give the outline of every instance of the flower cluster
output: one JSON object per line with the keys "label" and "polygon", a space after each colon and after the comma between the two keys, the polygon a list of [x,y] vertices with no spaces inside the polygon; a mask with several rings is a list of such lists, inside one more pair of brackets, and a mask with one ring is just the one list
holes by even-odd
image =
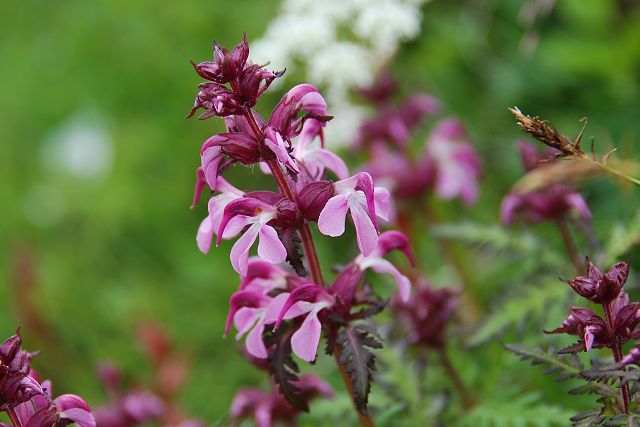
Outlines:
{"label": "flower cluster", "polygon": [[[208,216],[201,222],[196,239],[200,251],[208,253],[215,238],[216,246],[224,239],[236,239],[230,254],[231,264],[241,278],[240,288],[231,296],[226,332],[235,324],[238,340],[246,335],[246,350],[252,357],[272,360],[271,354],[284,347],[309,363],[315,360],[321,333],[325,331],[330,349],[336,348],[342,330],[382,309],[379,299],[364,283],[365,270],[390,274],[397,284],[401,298],[406,301],[410,296],[410,280],[384,257],[393,250],[402,251],[412,261],[408,239],[402,233],[391,231],[380,234],[379,220],[388,220],[391,207],[390,193],[386,188],[376,186],[370,173],[362,172],[351,175],[344,161],[324,146],[324,129],[330,118],[325,100],[314,86],[306,84],[297,85],[287,92],[273,109],[267,120],[252,109],[272,80],[282,75],[252,64],[248,58],[249,48],[245,40],[229,52],[220,46],[214,45],[214,61],[194,65],[198,74],[209,81],[201,85],[193,110],[204,109],[201,118],[216,116],[224,118],[227,130],[206,139],[200,151],[201,165],[198,169],[194,205],[198,203],[202,191],[207,185],[214,193],[208,203]],[[359,254],[348,263],[329,286],[324,282],[310,227],[314,222],[323,235],[335,237],[345,234],[347,216],[353,221]],[[262,172],[273,177],[278,190],[243,191],[225,179],[224,173],[231,164],[257,165]],[[285,374],[278,386],[299,389]],[[257,256],[250,256],[251,249],[257,241]],[[358,363],[343,357],[341,364]],[[296,273],[280,265],[286,261]],[[374,366],[369,363],[364,372]]]}
{"label": "flower cluster", "polygon": [[49,380],[41,382],[38,375],[30,366],[33,354],[26,351],[21,348],[22,341],[20,336],[17,334],[4,341],[0,348],[0,409],[8,414],[12,427],[59,427],[74,423],[82,427],[95,427],[96,423],[89,407],[81,397],[71,394],[64,394],[52,400],[52,386]]}
{"label": "flower cluster", "polygon": [[[501,208],[501,222],[506,225],[512,224],[517,217],[527,222],[533,223],[563,220],[574,214],[584,221],[590,220],[591,214],[587,204],[580,194],[563,184],[554,184],[541,190],[524,192],[517,190],[513,190],[504,198]],[[519,141],[518,146],[522,159],[523,168],[527,172],[540,168],[548,167],[553,162],[552,157],[558,152],[542,153],[532,144],[525,141]]]}
{"label": "flower cluster", "polygon": [[624,262],[617,263],[606,273],[601,272],[587,257],[586,262],[587,276],[580,276],[567,282],[580,296],[594,303],[602,305],[605,314],[604,318],[587,308],[571,307],[570,313],[561,326],[546,333],[553,334],[564,333],[578,336],[578,342],[562,350],[562,352],[572,352],[589,351],[593,348],[605,348],[618,349],[631,339],[640,338],[640,331],[635,328],[640,321],[640,303],[634,302],[630,304],[628,294],[621,290],[627,280],[629,272],[629,264]]}
{"label": "flower cluster", "polygon": [[473,204],[478,198],[478,180],[481,175],[481,168],[475,151],[470,143],[463,125],[456,119],[445,119],[436,124],[428,138],[421,154],[416,158],[411,154],[410,145],[412,133],[422,124],[424,117],[436,114],[440,108],[439,102],[428,94],[417,93],[407,98],[403,103],[395,105],[392,98],[396,88],[396,83],[389,75],[383,74],[376,80],[374,85],[360,91],[361,95],[377,107],[377,114],[362,124],[352,146],[356,149],[368,148],[371,159],[364,169],[389,188],[397,199],[409,201],[421,200],[431,190],[439,197],[445,200],[459,198],[466,204]]}
{"label": "flower cluster", "polygon": [[446,345],[446,328],[458,305],[459,291],[451,288],[433,289],[425,279],[421,278],[416,282],[413,298],[407,302],[394,299],[392,307],[402,321],[410,331],[409,339],[412,344],[437,349],[443,349]]}

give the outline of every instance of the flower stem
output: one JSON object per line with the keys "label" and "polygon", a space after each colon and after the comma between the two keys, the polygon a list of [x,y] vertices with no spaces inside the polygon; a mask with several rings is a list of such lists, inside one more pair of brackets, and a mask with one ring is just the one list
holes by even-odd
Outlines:
{"label": "flower stem", "polygon": [[[630,400],[630,394],[629,387],[627,383],[620,385],[623,404],[623,409],[624,413],[629,413]],[[612,311],[611,303],[606,303],[608,304],[603,304],[603,309],[604,307],[606,321],[609,328],[612,332],[614,329],[614,323]],[[615,360],[617,364],[621,363],[623,357],[621,345],[616,341],[611,348]],[[621,368],[626,372],[626,367]]]}
{"label": "flower stem", "polygon": [[576,246],[571,236],[570,230],[565,219],[557,219],[556,224],[562,237],[565,248],[574,267],[578,275],[582,274],[584,269],[579,257]]}
{"label": "flower stem", "polygon": [[463,407],[468,410],[475,404],[475,401],[455,368],[449,358],[445,347],[438,349],[438,355],[443,368],[452,382],[462,401]]}
{"label": "flower stem", "polygon": [[582,154],[584,155],[579,156],[580,159],[585,160],[591,163],[596,165],[602,169],[606,172],[612,175],[622,179],[633,184],[640,186],[640,179],[633,177],[607,165],[604,161],[598,161],[586,154]]}

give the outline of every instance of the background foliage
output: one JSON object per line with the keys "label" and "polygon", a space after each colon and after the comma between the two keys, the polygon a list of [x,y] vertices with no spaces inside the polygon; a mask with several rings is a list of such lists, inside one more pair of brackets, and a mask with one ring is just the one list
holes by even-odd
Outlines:
{"label": "background foliage", "polygon": [[[199,143],[219,128],[219,123],[183,120],[191,105],[198,79],[187,61],[209,58],[212,39],[234,45],[245,30],[250,40],[258,37],[278,9],[273,1],[81,1],[65,0],[57,2],[24,1],[0,3],[2,23],[0,82],[1,87],[0,226],[0,297],[4,302],[0,317],[0,329],[6,337],[21,323],[27,347],[43,351],[34,363],[44,376],[52,378],[59,392],[74,390],[95,404],[104,400],[94,369],[104,359],[119,363],[128,374],[142,379],[149,371],[137,343],[135,329],[139,320],[153,319],[168,329],[179,349],[188,355],[193,370],[182,397],[188,412],[214,423],[224,419],[234,392],[241,386],[263,382],[262,375],[237,356],[234,339],[221,339],[228,298],[237,282],[226,258],[231,246],[224,244],[207,257],[197,251],[193,237],[206,207],[189,210]],[[454,417],[459,425],[552,425],[590,404],[589,397],[568,396],[568,384],[558,384],[504,351],[495,336],[529,345],[562,344],[562,338],[541,336],[541,330],[558,324],[572,298],[556,277],[571,275],[571,265],[563,259],[561,242],[549,225],[505,231],[497,225],[499,201],[522,172],[513,142],[521,136],[506,108],[516,104],[529,114],[540,114],[570,136],[577,133],[581,116],[589,117],[588,136],[595,135],[600,153],[616,145],[622,158],[637,158],[640,121],[640,8],[634,1],[594,0],[563,0],[534,26],[540,37],[535,50],[522,49],[521,39],[527,29],[519,17],[523,1],[434,0],[425,7],[421,37],[403,47],[391,66],[405,92],[422,89],[440,97],[447,113],[462,118],[482,156],[485,173],[479,205],[468,210],[451,205],[436,205],[443,223],[466,225],[432,229],[458,240],[486,316],[475,331],[459,331],[470,347],[454,346],[453,358],[481,402],[466,418]],[[379,413],[379,425],[424,425],[438,413],[447,397],[437,393],[450,386],[440,372],[428,368],[424,378],[415,376],[398,351],[387,346],[380,363],[383,376],[372,392],[373,404],[386,409]],[[606,263],[628,255],[635,261],[633,246],[640,237],[636,190],[605,180],[586,183],[582,189],[593,211],[596,234],[608,250]],[[79,122],[108,139],[114,158],[104,174],[96,177],[69,173],[47,148]],[[444,285],[453,281],[427,228],[412,238],[435,284]],[[335,403],[317,402],[306,420],[309,425],[331,425],[325,420],[351,408],[343,393]],[[338,262],[346,240],[337,238],[320,248],[322,257]],[[313,371],[326,374],[340,392],[342,386],[331,362],[321,360]],[[637,299],[638,274],[633,273],[627,290]],[[436,397],[419,400],[420,393]]]}

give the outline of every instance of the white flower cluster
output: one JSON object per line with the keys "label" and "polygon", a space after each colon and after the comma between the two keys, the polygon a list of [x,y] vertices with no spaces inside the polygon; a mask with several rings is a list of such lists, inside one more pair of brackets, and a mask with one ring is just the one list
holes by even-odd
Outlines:
{"label": "white flower cluster", "polygon": [[331,113],[337,117],[327,126],[327,140],[332,144],[342,144],[349,142],[365,112],[349,102],[349,89],[370,85],[378,71],[396,51],[400,43],[416,37],[420,31],[421,13],[420,9],[425,0],[284,0],[280,14],[269,25],[263,37],[251,43],[251,56],[253,61],[259,63],[270,62],[272,69],[286,69],[290,72],[301,66],[306,71],[309,82],[321,86],[325,92]]}

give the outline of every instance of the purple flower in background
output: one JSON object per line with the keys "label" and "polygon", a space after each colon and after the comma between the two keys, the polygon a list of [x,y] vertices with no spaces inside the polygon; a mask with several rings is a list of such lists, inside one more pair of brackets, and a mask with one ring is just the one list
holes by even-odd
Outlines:
{"label": "purple flower in background", "polygon": [[350,212],[355,226],[358,245],[363,255],[368,255],[376,248],[378,237],[378,229],[377,216],[388,220],[388,212],[390,205],[390,194],[384,187],[373,188],[373,180],[369,174],[363,172],[346,179],[334,183],[336,195],[329,199],[319,216],[318,223],[319,230],[324,234],[334,237],[342,235],[345,230],[345,221],[347,212]]}
{"label": "purple flower in background", "polygon": [[588,256],[586,259],[586,266],[587,276],[580,276],[567,282],[579,295],[597,304],[607,304],[615,300],[620,293],[629,275],[629,263],[621,262],[616,264],[604,275],[591,261]]}
{"label": "purple flower in background", "polygon": [[408,301],[393,299],[392,307],[401,320],[408,328],[410,332],[409,339],[411,343],[428,347],[441,349],[445,347],[446,339],[446,328],[458,305],[459,291],[451,288],[433,289],[425,278],[419,278],[416,282],[412,298]]}
{"label": "purple flower in background", "polygon": [[[517,217],[531,223],[536,223],[553,220],[557,221],[565,219],[570,215],[574,214],[584,221],[590,220],[591,214],[587,204],[580,194],[563,184],[555,184],[542,190],[529,192],[523,192],[515,190],[506,195],[502,203],[500,213],[502,224],[511,225]],[[530,171],[538,167],[543,167],[541,161],[550,158],[537,150],[531,143],[519,141],[518,146],[522,159],[524,171]]]}
{"label": "purple flower in background", "polygon": [[[252,417],[258,427],[273,427],[278,421],[293,426],[300,411],[289,403],[275,390],[268,392],[254,388],[246,388],[239,391],[234,398],[231,405],[231,415],[236,421]],[[300,391],[301,398],[308,403],[317,397],[333,398],[334,394],[330,386],[319,377],[312,375],[303,375],[294,384]]]}
{"label": "purple flower in background", "polygon": [[466,204],[472,204],[478,199],[478,181],[482,173],[478,158],[469,140],[462,123],[454,119],[445,119],[436,126],[428,138],[425,155],[435,163],[435,191],[438,196],[446,200],[458,197]]}

